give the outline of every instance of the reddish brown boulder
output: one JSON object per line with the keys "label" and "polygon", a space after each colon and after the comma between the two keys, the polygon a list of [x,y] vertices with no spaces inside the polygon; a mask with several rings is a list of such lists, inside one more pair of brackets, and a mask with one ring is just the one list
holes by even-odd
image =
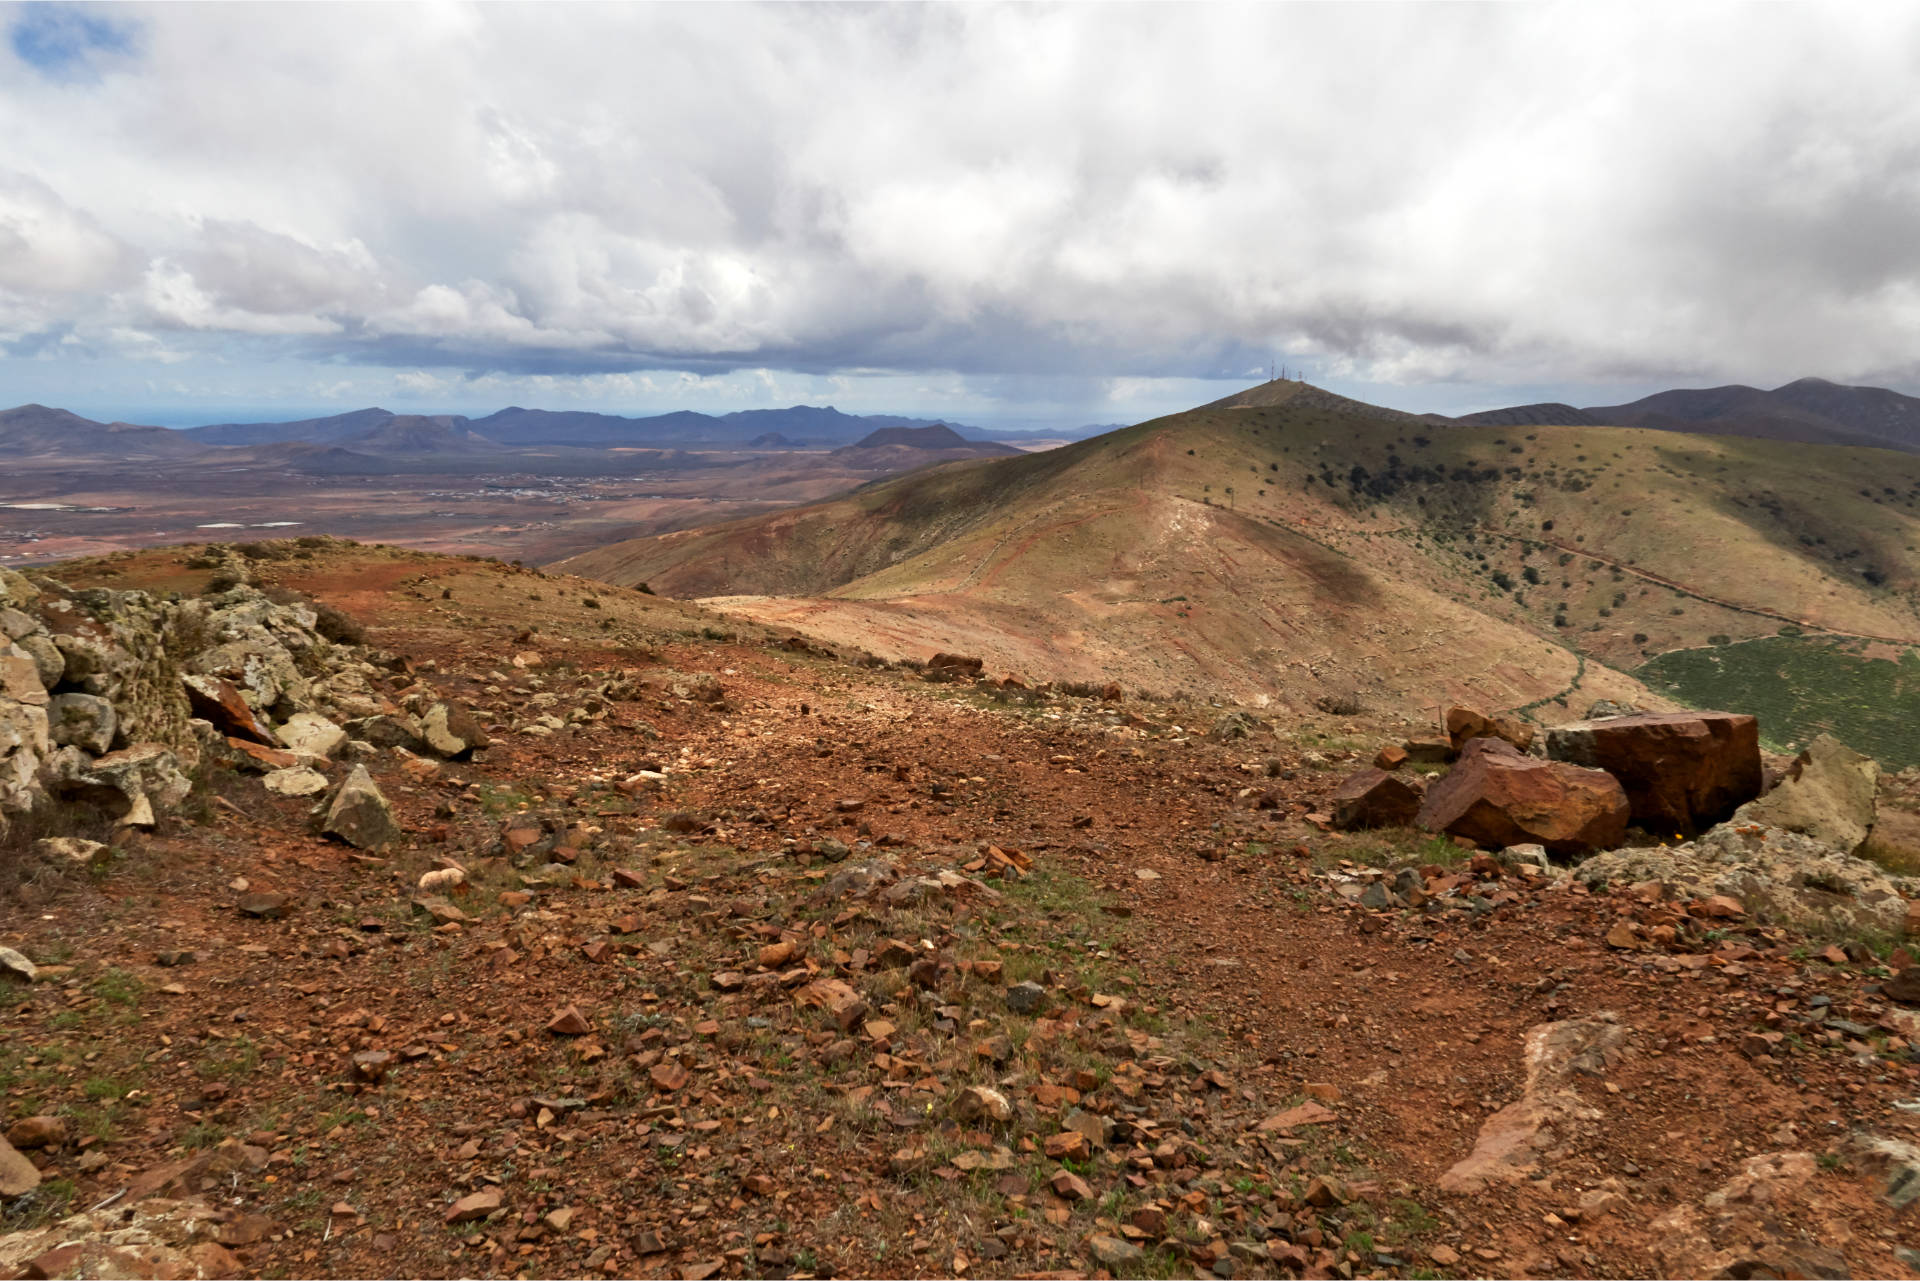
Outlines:
{"label": "reddish brown boulder", "polygon": [[1445,764],[1454,759],[1456,753],[1450,740],[1444,738],[1408,739],[1401,746],[1408,762],[1416,764]]}
{"label": "reddish brown boulder", "polygon": [[1729,818],[1737,807],[1761,794],[1762,774],[1757,722],[1754,716],[1711,711],[1673,714],[1642,714],[1576,722],[1552,728],[1547,735],[1547,755],[1552,759],[1607,771],[1620,781],[1629,800],[1633,819],[1654,833],[1690,835]]}
{"label": "reddish brown boulder", "polygon": [[1534,736],[1534,727],[1522,721],[1506,717],[1490,717],[1472,709],[1456,706],[1447,712],[1446,729],[1455,751],[1463,750],[1467,742],[1477,738],[1496,738],[1507,742],[1524,752],[1531,746]]}
{"label": "reddish brown boulder", "polygon": [[1332,826],[1341,830],[1406,825],[1412,823],[1419,812],[1423,796],[1418,786],[1407,777],[1375,768],[1366,768],[1345,779],[1332,797]]}
{"label": "reddish brown boulder", "polygon": [[984,664],[982,658],[938,651],[926,664],[929,671],[943,671],[954,675],[977,676],[981,674]]}
{"label": "reddish brown boulder", "polygon": [[1502,739],[1483,737],[1470,740],[1452,771],[1429,789],[1415,823],[1425,829],[1467,838],[1489,849],[1534,842],[1559,855],[1576,856],[1618,844],[1624,835],[1631,807],[1619,782],[1606,772],[1525,756]]}
{"label": "reddish brown boulder", "polygon": [[276,746],[278,742],[273,733],[245,701],[238,688],[230,681],[217,677],[189,675],[181,678],[193,716],[210,722],[225,736]]}
{"label": "reddish brown boulder", "polygon": [[1399,745],[1387,744],[1380,748],[1373,762],[1374,767],[1378,769],[1392,771],[1407,763],[1409,758],[1406,750]]}

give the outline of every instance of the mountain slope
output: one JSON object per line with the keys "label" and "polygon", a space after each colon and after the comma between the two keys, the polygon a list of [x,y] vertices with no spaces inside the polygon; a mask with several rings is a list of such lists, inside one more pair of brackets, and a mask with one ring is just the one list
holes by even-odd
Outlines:
{"label": "mountain slope", "polygon": [[374,430],[347,440],[344,447],[357,452],[380,454],[460,454],[501,452],[502,446],[472,430],[465,418],[451,415],[431,416],[407,415],[394,417]]}
{"label": "mountain slope", "polygon": [[1448,427],[1354,411],[1294,394],[1275,407],[1200,408],[1036,456],[949,466],[871,486],[832,503],[600,549],[565,563],[573,571],[682,596],[727,597],[731,611],[904,655],[960,647],[1029,677],[1090,680],[1112,672],[1138,683],[1298,704],[1347,691],[1408,712],[1447,696],[1514,707],[1568,691],[1576,712],[1604,686],[1626,690],[1634,683],[1600,665],[1632,667],[1663,651],[1798,627],[1920,643],[1920,590],[1912,547],[1920,543],[1920,462],[1863,450],[1624,429],[1596,438],[1590,427]]}
{"label": "mountain slope", "polygon": [[295,421],[215,424],[181,430],[179,434],[205,445],[244,446],[299,442],[314,444],[338,443],[374,430],[397,416],[390,411],[374,407],[327,417]]}
{"label": "mountain slope", "polygon": [[0,458],[111,458],[124,460],[185,458],[206,452],[204,446],[168,429],[122,423],[102,424],[67,411],[30,403],[0,413]]}

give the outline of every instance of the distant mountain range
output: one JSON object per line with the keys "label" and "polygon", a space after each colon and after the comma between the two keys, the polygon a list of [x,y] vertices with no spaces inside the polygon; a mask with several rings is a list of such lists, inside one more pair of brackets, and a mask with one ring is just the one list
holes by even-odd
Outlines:
{"label": "distant mountain range", "polygon": [[[480,418],[436,415],[433,420],[464,428],[487,441],[502,446],[566,446],[586,448],[688,448],[701,446],[795,448],[845,445],[876,429],[936,426],[937,420],[889,415],[847,415],[834,408],[798,405],[784,409],[748,410],[717,416],[685,410],[639,418],[582,411],[553,411],[512,406]],[[185,429],[178,434],[207,445],[261,445],[300,441],[312,444],[345,444],[404,416],[377,407],[329,417],[285,422],[225,423]]]}
{"label": "distant mountain range", "polygon": [[1817,378],[1804,378],[1767,391],[1743,385],[1664,391],[1624,404],[1578,408],[1562,403],[1530,404],[1438,420],[1478,426],[1573,425],[1613,425],[1824,444],[1864,446],[1920,452],[1920,400],[1884,388],[1844,385]]}
{"label": "distant mountain range", "polygon": [[717,417],[688,411],[637,419],[585,412],[558,412],[512,407],[478,419],[457,415],[402,415],[378,408],[296,421],[217,424],[184,430],[91,421],[62,409],[28,405],[0,412],[0,458],[56,467],[68,464],[141,463],[284,468],[310,474],[342,475],[516,472],[596,476],[711,466],[709,451],[782,453],[809,450],[798,458],[857,472],[910,470],[937,462],[1018,454],[1012,445],[970,439],[948,424],[890,415],[856,416],[818,407],[744,411]]}

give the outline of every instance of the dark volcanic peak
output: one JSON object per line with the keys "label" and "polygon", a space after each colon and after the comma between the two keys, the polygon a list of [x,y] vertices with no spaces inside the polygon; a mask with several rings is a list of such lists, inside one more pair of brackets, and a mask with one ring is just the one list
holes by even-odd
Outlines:
{"label": "dark volcanic peak", "polygon": [[408,415],[394,417],[372,431],[344,442],[347,448],[362,452],[415,454],[457,452],[493,451],[501,448],[496,442],[470,429],[467,418],[451,415],[427,416]]}
{"label": "dark volcanic peak", "polygon": [[376,429],[397,416],[384,408],[370,407],[328,417],[280,422],[230,423],[208,425],[184,430],[180,434],[206,445],[256,445],[300,441],[315,443],[330,443],[344,441]]}
{"label": "dark volcanic peak", "polygon": [[854,443],[853,448],[873,448],[891,446],[902,446],[925,449],[940,449],[963,448],[972,443],[944,423],[921,427],[881,427]]}
{"label": "dark volcanic peak", "polygon": [[1479,426],[1586,425],[1600,425],[1601,421],[1585,411],[1560,402],[1546,402],[1492,410],[1460,416],[1452,421],[1465,425]]}

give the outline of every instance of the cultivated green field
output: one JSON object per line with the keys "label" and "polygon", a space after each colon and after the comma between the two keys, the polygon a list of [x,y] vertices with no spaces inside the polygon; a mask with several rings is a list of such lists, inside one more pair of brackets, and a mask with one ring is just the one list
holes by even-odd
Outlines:
{"label": "cultivated green field", "polygon": [[1759,717],[1763,740],[1780,750],[1796,749],[1821,732],[1828,732],[1892,770],[1920,763],[1920,651],[1906,649],[1895,659],[1867,656],[1865,643],[1815,636],[1784,635],[1731,644],[1672,651],[1642,666],[1633,673],[1648,686],[1694,706],[1753,713]]}

